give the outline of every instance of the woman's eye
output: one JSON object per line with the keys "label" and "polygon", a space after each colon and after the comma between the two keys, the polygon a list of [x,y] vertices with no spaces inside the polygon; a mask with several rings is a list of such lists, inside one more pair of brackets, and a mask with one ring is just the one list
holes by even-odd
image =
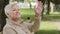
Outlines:
{"label": "woman's eye", "polygon": [[19,10],[19,9],[18,8],[18,10]]}
{"label": "woman's eye", "polygon": [[13,11],[15,11],[14,9]]}

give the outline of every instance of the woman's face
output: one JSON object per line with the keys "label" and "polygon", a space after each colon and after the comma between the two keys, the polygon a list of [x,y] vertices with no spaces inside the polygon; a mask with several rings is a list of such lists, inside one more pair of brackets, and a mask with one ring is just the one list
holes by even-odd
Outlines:
{"label": "woman's face", "polygon": [[18,5],[13,5],[12,4],[11,8],[10,12],[11,10],[10,17],[13,18],[20,18],[20,14]]}

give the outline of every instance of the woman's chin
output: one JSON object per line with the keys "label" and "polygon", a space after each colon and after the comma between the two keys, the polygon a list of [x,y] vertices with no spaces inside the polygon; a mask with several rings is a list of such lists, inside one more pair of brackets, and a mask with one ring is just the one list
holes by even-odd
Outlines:
{"label": "woman's chin", "polygon": [[20,18],[20,16],[17,16],[17,18]]}

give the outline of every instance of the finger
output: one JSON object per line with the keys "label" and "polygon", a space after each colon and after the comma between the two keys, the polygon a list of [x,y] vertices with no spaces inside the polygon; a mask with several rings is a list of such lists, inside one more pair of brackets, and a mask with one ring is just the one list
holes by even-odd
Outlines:
{"label": "finger", "polygon": [[43,7],[43,3],[41,1],[38,6],[41,7]]}
{"label": "finger", "polygon": [[34,10],[36,10],[36,6],[34,6]]}
{"label": "finger", "polygon": [[37,10],[36,6],[35,5],[34,7],[35,15]]}

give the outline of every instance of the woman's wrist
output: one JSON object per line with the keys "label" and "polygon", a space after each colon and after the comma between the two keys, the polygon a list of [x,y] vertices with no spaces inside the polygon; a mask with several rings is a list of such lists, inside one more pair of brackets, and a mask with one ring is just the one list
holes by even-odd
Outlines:
{"label": "woman's wrist", "polygon": [[41,17],[41,13],[40,15],[35,15],[35,17]]}
{"label": "woman's wrist", "polygon": [[35,19],[40,19],[40,16],[35,16]]}
{"label": "woman's wrist", "polygon": [[41,14],[39,15],[35,15],[35,19],[41,19]]}

